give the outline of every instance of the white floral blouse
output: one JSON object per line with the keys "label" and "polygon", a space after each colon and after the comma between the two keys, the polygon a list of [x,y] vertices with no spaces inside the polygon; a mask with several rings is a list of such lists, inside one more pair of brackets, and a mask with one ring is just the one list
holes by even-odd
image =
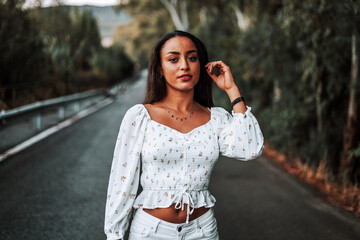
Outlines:
{"label": "white floral blouse", "polygon": [[[176,203],[175,207],[183,209],[186,202],[188,210],[187,221],[194,209],[204,206],[208,208],[214,206],[216,200],[208,190],[211,172],[220,154],[244,161],[257,158],[262,154],[264,139],[257,120],[253,115],[249,106],[245,113],[235,113],[229,114],[225,109],[218,107],[211,107],[211,120],[187,133],[182,133],[169,127],[152,120],[144,105],[138,103],[127,111],[121,124],[114,152],[108,188],[104,229],[108,239],[118,239],[123,238],[129,226],[129,221],[133,208],[168,208],[172,203]],[[144,190],[136,197],[139,181]],[[142,164],[142,173],[140,177],[140,160]]]}

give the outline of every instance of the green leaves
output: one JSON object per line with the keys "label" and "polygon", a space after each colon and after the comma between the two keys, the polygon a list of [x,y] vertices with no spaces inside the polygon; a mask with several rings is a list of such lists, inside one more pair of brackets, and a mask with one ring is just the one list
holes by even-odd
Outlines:
{"label": "green leaves", "polygon": [[92,59],[91,63],[94,73],[101,79],[105,80],[107,85],[112,85],[120,81],[125,78],[132,76],[134,66],[132,62],[129,58],[125,53],[123,47],[116,45],[98,52]]}
{"label": "green leaves", "polygon": [[[22,1],[2,1],[0,5],[0,78],[1,82],[0,91],[0,108],[10,108],[36,101],[68,94],[93,88],[102,87],[119,82],[132,73],[133,65],[122,48],[115,47],[105,51],[102,46],[97,22],[90,11],[80,11],[75,7],[61,6],[45,8],[21,9]],[[102,66],[99,59],[104,61]]]}

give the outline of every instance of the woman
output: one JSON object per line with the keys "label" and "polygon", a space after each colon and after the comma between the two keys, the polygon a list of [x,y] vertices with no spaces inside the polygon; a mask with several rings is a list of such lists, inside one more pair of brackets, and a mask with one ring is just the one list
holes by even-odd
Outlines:
{"label": "woman", "polygon": [[[263,137],[257,121],[245,104],[244,99],[235,83],[229,67],[221,61],[209,62],[206,49],[200,40],[187,32],[175,31],[164,36],[155,46],[150,59],[147,89],[144,104],[137,104],[128,110],[121,124],[115,148],[109,183],[106,207],[105,232],[109,239],[123,239],[128,226],[133,206],[136,210],[130,229],[129,240],[144,239],[219,239],[216,221],[213,210],[215,199],[208,190],[211,172],[219,154],[243,160],[255,159],[261,154],[263,147]],[[211,86],[212,81],[228,94],[233,107],[232,115],[222,108],[213,106]],[[143,190],[136,198],[140,180]],[[220,75],[213,74],[213,68],[219,69]],[[140,177],[140,161],[142,165],[142,173]]]}

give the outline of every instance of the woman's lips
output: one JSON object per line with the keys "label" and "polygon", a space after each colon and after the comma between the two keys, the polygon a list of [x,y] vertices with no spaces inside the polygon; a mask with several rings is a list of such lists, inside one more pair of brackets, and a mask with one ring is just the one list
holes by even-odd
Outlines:
{"label": "woman's lips", "polygon": [[178,78],[183,81],[187,81],[191,79],[193,77],[190,75],[183,75],[179,77]]}

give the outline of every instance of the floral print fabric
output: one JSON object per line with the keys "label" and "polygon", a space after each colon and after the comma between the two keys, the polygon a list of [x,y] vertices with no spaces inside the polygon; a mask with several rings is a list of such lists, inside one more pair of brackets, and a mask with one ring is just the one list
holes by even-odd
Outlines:
{"label": "floral print fabric", "polygon": [[[211,107],[211,120],[187,133],[182,133],[167,126],[152,120],[144,105],[138,103],[127,111],[121,124],[114,152],[109,182],[106,206],[105,227],[105,233],[109,239],[119,239],[123,237],[129,226],[129,220],[133,208],[162,208],[169,207],[172,203],[176,203],[175,207],[183,210],[186,202],[188,211],[187,221],[194,208],[204,206],[208,208],[214,206],[216,200],[208,190],[209,183],[212,170],[220,154],[244,161],[254,159],[262,154],[264,139],[257,120],[253,115],[249,106],[245,113],[234,113],[230,114],[224,109],[220,107]],[[136,197],[139,182],[144,190]],[[140,177],[140,161],[143,169]]]}

